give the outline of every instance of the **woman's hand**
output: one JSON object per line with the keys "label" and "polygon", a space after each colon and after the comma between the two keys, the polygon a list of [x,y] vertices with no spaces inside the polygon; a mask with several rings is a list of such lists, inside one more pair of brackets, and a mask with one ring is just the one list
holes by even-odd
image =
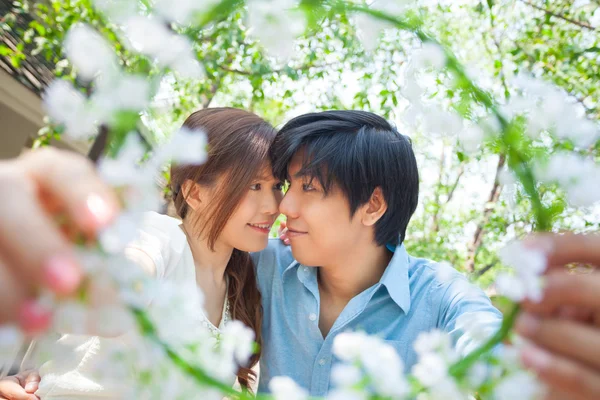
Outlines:
{"label": "woman's hand", "polygon": [[563,235],[547,235],[536,238],[530,245],[544,248],[548,255],[548,270],[545,280],[543,299],[539,303],[527,302],[523,305],[524,313],[519,317],[516,327],[518,332],[532,343],[523,349],[522,358],[525,366],[534,370],[539,377],[550,389],[549,399],[600,399],[600,272],[574,274],[567,271],[565,265],[572,263],[581,263],[600,266],[600,235],[585,235],[565,234]]}
{"label": "woman's hand", "polygon": [[1,380],[0,381],[0,400],[40,400],[34,393],[37,391],[40,381],[40,377],[37,371],[32,370],[28,370],[13,376],[9,376]]}
{"label": "woman's hand", "polygon": [[290,245],[290,241],[287,235],[288,231],[286,222],[284,221],[282,221],[278,230],[278,234],[281,241],[282,240],[286,245]]}
{"label": "woman's hand", "polygon": [[0,324],[17,321],[25,331],[31,332],[43,330],[50,324],[49,312],[32,300],[40,288],[44,287],[60,295],[71,295],[78,287],[82,278],[82,272],[74,256],[70,239],[80,233],[91,239],[117,215],[118,202],[110,187],[103,183],[96,173],[92,163],[82,156],[69,152],[48,148],[29,152],[16,159],[0,162],[0,191],[2,198],[0,202],[0,305]]}

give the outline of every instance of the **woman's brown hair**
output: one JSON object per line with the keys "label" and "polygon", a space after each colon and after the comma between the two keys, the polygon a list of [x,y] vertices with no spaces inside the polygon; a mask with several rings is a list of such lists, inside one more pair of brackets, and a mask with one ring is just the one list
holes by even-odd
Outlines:
{"label": "woman's brown hair", "polygon": [[[213,186],[218,178],[224,174],[226,184],[218,188],[214,198],[203,216],[203,221],[207,222],[197,230],[200,236],[207,238],[209,247],[213,250],[216,241],[231,216],[268,159],[270,146],[276,135],[276,130],[261,118],[249,112],[232,108],[213,108],[196,111],[188,117],[183,126],[191,129],[204,131],[208,139],[208,161],[201,165],[174,165],[171,169],[171,188],[176,211],[180,218],[185,219],[188,213],[188,205],[181,189],[184,182],[191,180],[202,185]],[[256,373],[250,369],[258,362],[260,357],[262,316],[261,295],[258,289],[254,265],[248,253],[235,249],[225,271],[228,281],[228,299],[230,304],[232,317],[244,323],[254,331],[259,350],[251,358],[249,365],[241,367],[238,372],[238,380],[243,387],[248,388],[250,384],[256,380]]]}

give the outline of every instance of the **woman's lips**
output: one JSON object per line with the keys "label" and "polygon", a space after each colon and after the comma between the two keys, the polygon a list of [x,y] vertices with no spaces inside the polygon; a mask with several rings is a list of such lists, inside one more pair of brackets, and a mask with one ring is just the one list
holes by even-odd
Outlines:
{"label": "woman's lips", "polygon": [[271,229],[272,223],[268,222],[263,222],[265,223],[251,223],[247,224],[248,226],[257,231],[264,234],[269,234]]}

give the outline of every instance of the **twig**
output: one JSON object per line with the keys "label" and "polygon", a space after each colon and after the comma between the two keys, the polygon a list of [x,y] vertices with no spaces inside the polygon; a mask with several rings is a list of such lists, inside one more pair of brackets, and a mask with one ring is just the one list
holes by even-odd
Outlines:
{"label": "twig", "polygon": [[92,162],[97,163],[104,151],[108,142],[108,129],[106,125],[102,125],[100,128],[99,134],[97,135],[89,152],[88,157]]}
{"label": "twig", "polygon": [[584,22],[572,19],[562,14],[551,11],[525,0],[520,0],[529,6],[545,13],[552,16],[563,20],[583,28],[595,31],[596,28]]}

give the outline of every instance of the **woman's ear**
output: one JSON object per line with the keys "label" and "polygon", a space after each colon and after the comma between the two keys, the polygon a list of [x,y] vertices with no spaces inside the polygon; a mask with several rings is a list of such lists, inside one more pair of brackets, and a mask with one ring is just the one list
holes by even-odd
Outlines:
{"label": "woman's ear", "polygon": [[197,212],[202,206],[204,194],[201,186],[197,183],[192,180],[188,179],[182,183],[181,189],[184,200],[191,209]]}
{"label": "woman's ear", "polygon": [[387,203],[383,195],[382,191],[380,187],[376,187],[371,195],[370,199],[364,206],[362,218],[362,223],[367,226],[373,226],[384,214],[387,210]]}

